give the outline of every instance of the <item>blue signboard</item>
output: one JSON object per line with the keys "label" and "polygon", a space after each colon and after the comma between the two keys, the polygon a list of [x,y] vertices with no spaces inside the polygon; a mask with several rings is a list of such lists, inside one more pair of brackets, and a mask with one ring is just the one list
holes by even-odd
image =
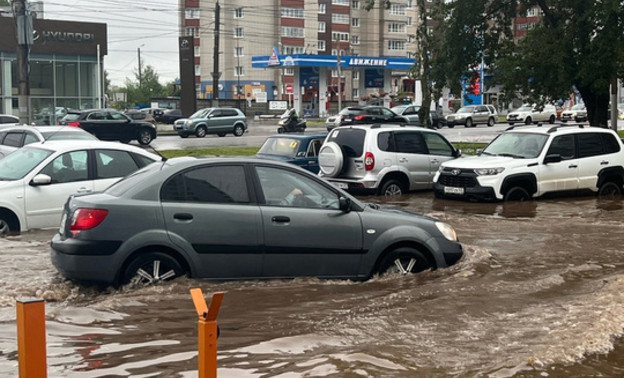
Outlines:
{"label": "blue signboard", "polygon": [[384,69],[367,69],[364,76],[365,78],[365,88],[384,88]]}
{"label": "blue signboard", "polygon": [[317,68],[313,67],[300,67],[300,86],[308,88],[312,87],[317,89],[319,85],[319,73]]}

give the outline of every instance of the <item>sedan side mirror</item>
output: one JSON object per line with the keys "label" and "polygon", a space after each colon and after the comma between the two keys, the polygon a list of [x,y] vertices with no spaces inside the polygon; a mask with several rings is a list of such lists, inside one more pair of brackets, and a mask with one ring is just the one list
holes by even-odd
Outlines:
{"label": "sedan side mirror", "polygon": [[344,212],[347,213],[351,211],[351,201],[349,198],[342,196],[340,197],[339,198],[339,209]]}
{"label": "sedan side mirror", "polygon": [[560,154],[550,154],[546,156],[544,160],[544,164],[553,163],[557,163],[562,161],[562,158]]}
{"label": "sedan side mirror", "polygon": [[34,176],[30,183],[31,186],[36,186],[47,185],[51,184],[51,180],[52,181],[50,176],[45,174],[36,174],[38,175]]}

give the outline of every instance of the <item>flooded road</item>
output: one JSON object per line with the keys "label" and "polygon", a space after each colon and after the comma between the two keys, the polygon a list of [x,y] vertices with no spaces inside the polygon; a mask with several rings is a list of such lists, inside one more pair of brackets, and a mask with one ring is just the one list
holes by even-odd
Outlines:
{"label": "flooded road", "polygon": [[[46,299],[48,368],[49,377],[197,377],[197,319],[188,289],[200,287],[208,299],[214,291],[226,292],[219,316],[219,377],[494,377],[567,377],[590,376],[617,377],[624,376],[624,247],[624,201],[603,202],[594,197],[551,199],[507,205],[434,200],[431,192],[411,194],[385,203],[444,219],[456,228],[467,253],[457,266],[407,277],[385,276],[361,282],[302,279],[279,281],[249,281],[217,283],[199,280],[181,279],[156,287],[100,291],[75,285],[62,279],[49,262],[48,243],[54,231],[39,231],[0,240],[0,264],[3,268],[0,296],[0,377],[17,377],[15,299],[28,297]],[[386,202],[381,198],[367,197],[367,201]]]}

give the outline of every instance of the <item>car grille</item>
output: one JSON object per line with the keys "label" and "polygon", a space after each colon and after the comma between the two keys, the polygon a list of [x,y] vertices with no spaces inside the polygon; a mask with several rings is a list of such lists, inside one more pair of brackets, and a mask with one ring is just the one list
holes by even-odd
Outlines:
{"label": "car grille", "polygon": [[519,116],[514,114],[510,114],[509,116],[508,114],[508,119],[511,120],[515,120],[519,119]]}
{"label": "car grille", "polygon": [[[465,188],[477,186],[476,174],[471,170],[459,170],[455,168],[445,168],[438,178],[438,183],[445,186],[454,187],[461,187]],[[453,174],[453,172],[458,171],[460,172],[457,174]]]}

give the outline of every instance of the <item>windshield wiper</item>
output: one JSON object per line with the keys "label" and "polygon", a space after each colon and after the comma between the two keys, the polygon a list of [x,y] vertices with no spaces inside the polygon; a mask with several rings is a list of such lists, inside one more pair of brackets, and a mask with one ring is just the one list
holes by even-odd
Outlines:
{"label": "windshield wiper", "polygon": [[501,154],[497,154],[497,156],[508,157],[516,158],[520,158],[524,159],[525,158],[524,156],[510,153],[499,153]]}
{"label": "windshield wiper", "polygon": [[484,151],[482,151],[481,154],[490,155],[490,156],[494,155],[494,154]]}

